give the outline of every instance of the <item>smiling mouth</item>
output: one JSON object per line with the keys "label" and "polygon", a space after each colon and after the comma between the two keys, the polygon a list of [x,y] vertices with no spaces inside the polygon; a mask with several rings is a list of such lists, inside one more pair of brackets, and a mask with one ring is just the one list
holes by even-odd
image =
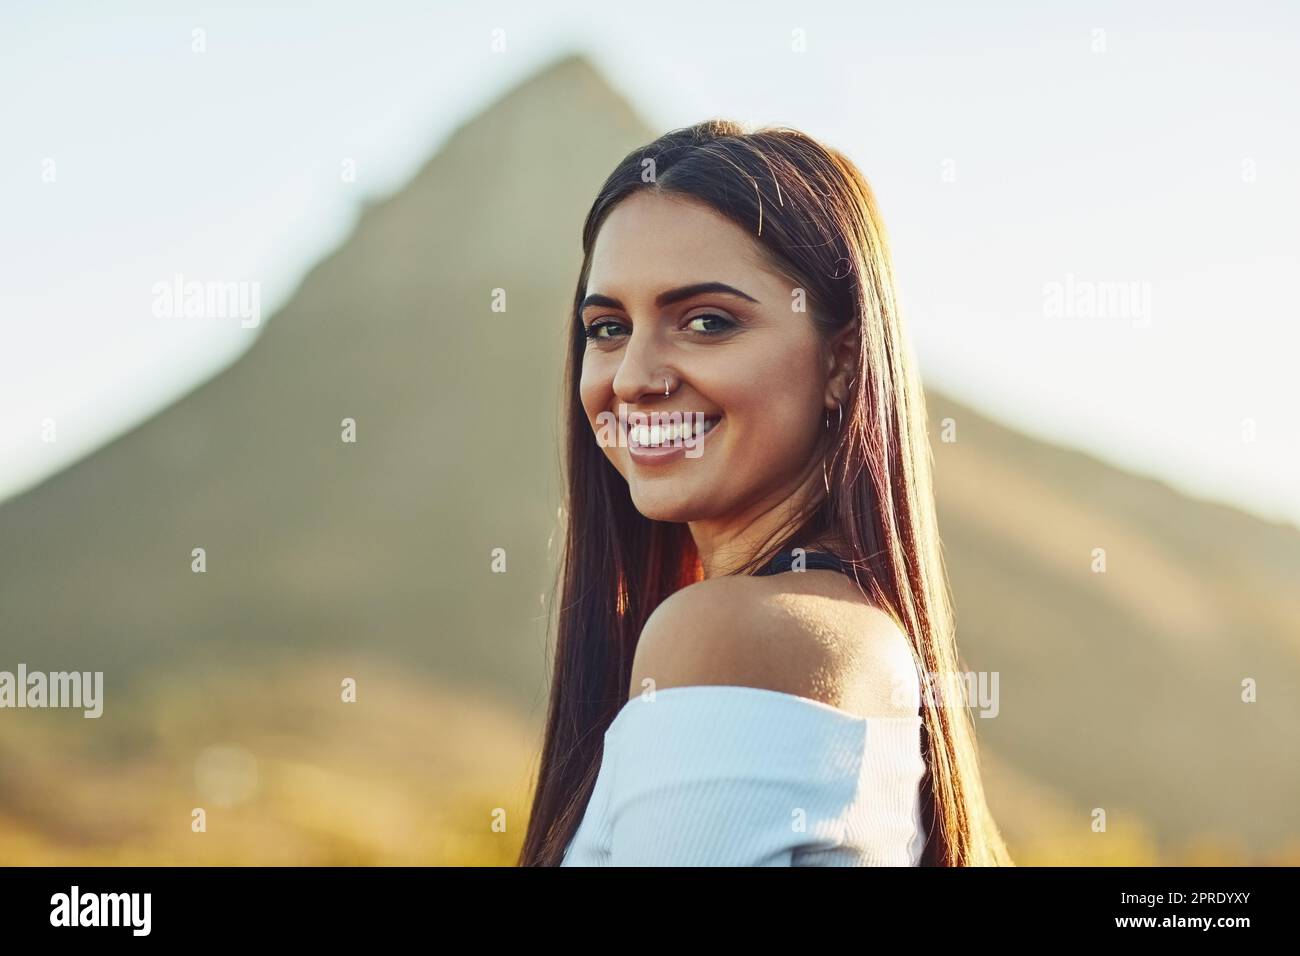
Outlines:
{"label": "smiling mouth", "polygon": [[636,448],[655,448],[679,446],[688,441],[700,439],[714,429],[721,421],[724,416],[705,416],[702,422],[695,416],[688,416],[687,420],[660,425],[638,425],[628,424],[627,433],[629,446]]}

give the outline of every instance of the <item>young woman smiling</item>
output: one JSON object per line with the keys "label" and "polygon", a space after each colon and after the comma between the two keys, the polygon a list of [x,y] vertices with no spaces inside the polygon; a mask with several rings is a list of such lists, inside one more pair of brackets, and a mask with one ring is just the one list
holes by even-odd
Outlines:
{"label": "young woman smiling", "polygon": [[[951,686],[959,665],[936,524],[923,396],[898,315],[887,239],[869,186],[850,160],[794,129],[746,130],[732,122],[710,121],[670,133],[627,156],[609,176],[586,218],[568,361],[567,520],[553,677],[544,745],[521,865],[982,865],[1011,863],[982,793],[973,728],[963,702],[921,692],[921,685]],[[637,423],[655,414],[673,416],[671,428]]]}

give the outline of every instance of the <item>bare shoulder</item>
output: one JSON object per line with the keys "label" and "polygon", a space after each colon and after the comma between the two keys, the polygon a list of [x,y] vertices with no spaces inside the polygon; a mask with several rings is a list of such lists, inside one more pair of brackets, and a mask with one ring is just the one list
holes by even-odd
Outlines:
{"label": "bare shoulder", "polygon": [[806,697],[866,717],[911,716],[917,714],[918,679],[910,642],[890,615],[869,603],[849,578],[835,572],[818,570],[761,577],[722,577],[695,583],[669,596],[650,617],[641,634],[635,656],[629,698],[641,693],[652,681],[655,689],[695,685],[737,685],[758,687]]}

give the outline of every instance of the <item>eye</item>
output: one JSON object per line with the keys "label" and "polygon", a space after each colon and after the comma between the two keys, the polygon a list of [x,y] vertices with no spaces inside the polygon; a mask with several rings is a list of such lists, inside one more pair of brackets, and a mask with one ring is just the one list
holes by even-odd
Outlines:
{"label": "eye", "polygon": [[599,340],[608,339],[616,336],[612,335],[602,334],[602,330],[607,329],[612,330],[622,328],[619,323],[608,320],[599,320],[586,327],[585,332],[586,337],[590,340]]}
{"label": "eye", "polygon": [[708,313],[695,316],[688,320],[688,327],[695,323],[706,323],[713,322],[721,324],[710,327],[693,328],[690,330],[705,335],[716,335],[730,330],[737,325],[734,321],[718,313]]}

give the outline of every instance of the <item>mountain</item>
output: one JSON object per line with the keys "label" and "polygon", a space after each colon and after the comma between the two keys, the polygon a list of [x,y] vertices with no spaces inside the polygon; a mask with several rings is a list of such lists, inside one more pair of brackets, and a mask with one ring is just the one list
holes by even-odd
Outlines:
{"label": "mountain", "polygon": [[[1029,439],[929,390],[932,440],[941,436],[945,419],[955,426],[955,442],[933,441],[940,522],[958,620],[959,641],[971,668],[999,674],[1000,713],[975,720],[980,738],[994,753],[1071,799],[1076,826],[1088,824],[1092,808],[1106,808],[1109,821],[1131,821],[1160,846],[1212,842],[1244,857],[1265,855],[1300,835],[1300,764],[1293,758],[1300,708],[1294,689],[1300,685],[1300,532],[1220,505],[1189,499],[1158,481],[1124,472],[1089,455]],[[1245,680],[1257,686],[1257,702],[1243,702]],[[1104,549],[1104,572],[1096,561],[1094,549]]]}
{"label": "mountain", "polygon": [[[510,862],[520,839],[546,695],[546,616],[558,539],[560,386],[565,322],[580,261],[579,230],[589,203],[615,161],[656,134],[581,56],[565,57],[511,90],[455,131],[403,189],[364,210],[351,237],[311,271],[245,356],[150,420],[0,508],[0,669],[104,670],[106,715],[0,712],[0,862]],[[1185,496],[1086,456],[1031,439],[930,391],[941,521],[967,665],[1000,674],[999,716],[975,721],[986,750],[993,807],[1023,859],[1161,860],[1206,844],[1256,860],[1297,831],[1300,771],[1292,754],[1298,717],[1300,532]],[[190,833],[190,808],[208,808],[210,842]],[[1088,830],[1092,808],[1108,808],[1111,840]],[[1259,702],[1240,702],[1244,678],[1258,681]],[[340,702],[340,683],[357,680],[357,704]],[[506,549],[507,573],[491,573],[492,549]],[[488,826],[500,807],[512,822],[504,835]],[[1091,572],[1094,547],[1106,548],[1107,572]],[[956,442],[937,441],[943,419],[956,422]],[[206,572],[192,571],[194,548],[205,549]],[[356,421],[356,442],[341,440],[345,418]],[[506,311],[492,311],[495,289],[506,290]]]}

